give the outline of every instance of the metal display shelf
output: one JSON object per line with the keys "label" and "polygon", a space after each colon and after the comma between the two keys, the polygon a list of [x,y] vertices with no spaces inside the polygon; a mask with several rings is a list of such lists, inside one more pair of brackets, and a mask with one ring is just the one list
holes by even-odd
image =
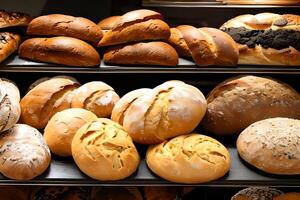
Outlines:
{"label": "metal display shelf", "polygon": [[[49,169],[42,175],[33,180],[26,181],[25,182],[7,179],[0,175],[0,185],[60,185],[79,186],[83,185],[88,186],[119,186],[123,185],[130,186],[145,186],[149,185],[156,186],[160,185],[167,186],[165,185],[176,186],[183,186],[184,184],[171,183],[160,178],[150,172],[146,165],[145,160],[141,161],[138,171],[130,177],[126,179],[118,181],[108,181],[106,182],[94,180],[81,173],[72,160],[54,158]],[[232,160],[232,164],[230,172],[222,178],[218,180],[202,184],[197,184],[197,186],[231,187],[240,187],[256,185],[283,187],[300,187],[300,176],[282,176],[265,174],[243,162],[239,157],[235,148],[230,147],[229,150]]]}
{"label": "metal display shelf", "polygon": [[214,66],[208,67],[199,67],[195,65],[192,61],[180,58],[178,67],[144,66],[125,66],[107,65],[102,62],[100,66],[96,67],[71,67],[59,65],[44,63],[35,62],[29,61],[22,59],[17,56],[12,56],[0,65],[0,72],[32,72],[47,73],[51,72],[58,73],[135,73],[139,74],[154,73],[182,73],[217,74],[265,74],[263,73],[272,74],[300,74],[300,67],[276,66],[253,66],[219,67]]}

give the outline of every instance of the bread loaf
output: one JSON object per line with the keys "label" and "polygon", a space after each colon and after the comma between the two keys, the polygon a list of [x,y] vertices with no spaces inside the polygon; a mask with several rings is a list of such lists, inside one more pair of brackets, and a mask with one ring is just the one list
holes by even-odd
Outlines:
{"label": "bread loaf", "polygon": [[[17,50],[21,41],[21,38],[19,34],[10,32],[0,32],[0,63],[6,59],[6,58]],[[0,13],[1,15],[1,10]],[[0,23],[1,25],[1,20]]]}
{"label": "bread loaf", "polygon": [[102,30],[107,31],[112,29],[120,19],[122,17],[120,16],[112,16],[107,18],[106,18],[98,22],[98,24],[97,24]]}
{"label": "bread loaf", "polygon": [[88,110],[94,113],[99,117],[110,117],[112,110],[119,98],[118,94],[116,93],[112,87],[100,81],[93,81],[83,85],[80,87],[73,93],[71,105],[72,108],[83,108]]}
{"label": "bread loaf", "polygon": [[94,187],[92,190],[91,196],[91,200],[104,200],[108,199],[117,200],[141,200],[143,199],[141,194],[137,187]]}
{"label": "bread loaf", "polygon": [[136,171],[140,160],[138,153],[130,137],[123,127],[108,119],[102,118],[98,118],[98,119],[86,124],[78,130],[73,139],[72,144],[72,154],[75,162],[82,172],[94,179],[101,180],[118,180],[126,178]]}
{"label": "bread loaf", "polygon": [[20,101],[20,92],[16,84],[12,81],[8,79],[4,78],[0,78],[0,89],[1,87],[3,91],[6,91],[7,95],[11,96],[12,98],[18,102]]}
{"label": "bread loaf", "polygon": [[92,46],[85,42],[81,40],[75,38],[60,36],[62,37],[44,38],[34,38],[28,39],[21,44],[19,48],[19,56],[23,58],[35,61],[47,62],[51,63],[60,64],[70,66],[91,67],[100,65],[100,57],[98,53]]}
{"label": "bread loaf", "polygon": [[265,172],[275,174],[285,174],[289,175],[294,174],[300,174],[300,120],[297,120],[285,118],[271,118],[260,121],[254,123],[245,129],[239,136],[237,142],[237,149],[239,154],[246,162]]}
{"label": "bread loaf", "polygon": [[122,64],[145,65],[151,65],[172,66],[176,66],[178,63],[178,55],[176,51],[173,47],[166,43],[157,41],[158,42],[147,42],[137,43],[129,45],[124,45],[116,46],[109,48],[106,51],[103,58],[104,62],[110,64]]}
{"label": "bread loaf", "polygon": [[41,129],[45,127],[49,120],[55,113],[66,109],[71,107],[69,96],[75,89],[79,87],[79,84],[75,82],[68,79],[62,78],[58,78],[54,79],[51,79],[47,81],[41,83],[28,92],[22,99],[20,103],[22,112],[21,117],[21,121],[36,128]]}
{"label": "bread loaf", "polygon": [[48,167],[50,165],[51,157],[49,149],[45,143],[41,134],[38,130],[27,125],[23,124],[16,124],[10,129],[0,135],[0,172],[5,176],[12,179],[21,180],[27,180],[32,179],[42,174]]}
{"label": "bread loaf", "polygon": [[191,53],[188,46],[187,45],[180,30],[179,31],[180,27],[176,28],[171,28],[170,31],[171,34],[168,40],[169,43],[175,48],[177,52],[180,57],[191,57]]}
{"label": "bread loaf", "polygon": [[[157,144],[176,136],[189,133],[195,129],[195,128],[202,119],[206,111],[206,101],[204,96],[197,88],[179,81],[169,81],[155,88],[144,95],[140,96],[127,107],[128,104],[126,100],[121,100],[125,103],[124,107],[120,105],[120,111],[114,110],[116,113],[120,112],[125,117],[121,117],[125,130],[128,132],[135,142],[143,144]],[[125,94],[125,98],[129,98]]]}
{"label": "bread loaf", "polygon": [[274,188],[262,187],[250,187],[240,191],[230,199],[233,200],[252,200],[257,199],[257,200],[261,199],[268,200],[273,200],[275,196],[276,197],[282,194],[283,194],[283,192]]}
{"label": "bread loaf", "polygon": [[268,65],[293,65],[297,66],[300,65],[300,46],[299,42],[300,36],[299,28],[300,24],[300,16],[296,15],[286,14],[282,15],[270,13],[262,13],[255,15],[251,15],[249,14],[238,16],[228,21],[221,26],[221,30],[227,32],[239,45],[239,64]]}
{"label": "bread loaf", "polygon": [[17,12],[10,12],[2,10],[0,12],[0,28],[4,28],[18,26],[27,26],[31,20],[31,18],[30,16],[23,13]]}
{"label": "bread loaf", "polygon": [[159,40],[163,39],[167,40],[170,35],[170,30],[168,25],[162,20],[162,16],[161,14],[151,10],[142,9],[140,10],[135,10],[127,13],[121,16],[119,20],[115,23],[114,27],[105,34],[101,40],[98,45],[100,47],[104,46],[108,46],[125,43],[149,40]]}
{"label": "bread loaf", "polygon": [[97,116],[91,112],[83,109],[77,108],[72,108],[57,113],[50,119],[44,131],[44,138],[51,151],[57,155],[62,156],[72,156],[71,147],[72,140],[78,129],[85,124],[97,119]]}
{"label": "bread loaf", "polygon": [[221,135],[238,134],[245,128],[257,121],[268,118],[277,117],[284,117],[300,119],[300,94],[298,93],[288,85],[273,79],[253,76],[241,76],[226,80],[215,87],[210,93],[207,98],[208,104],[207,112],[202,124],[210,132]]}
{"label": "bread loaf", "polygon": [[300,199],[300,193],[298,192],[290,192],[292,193],[287,193],[276,197],[272,200],[296,200]]}
{"label": "bread loaf", "polygon": [[215,139],[199,134],[189,134],[175,137],[169,141],[164,142],[155,146],[150,146],[146,155],[146,161],[149,168],[157,175],[169,181],[179,183],[202,183],[218,179],[225,175],[230,170],[231,161],[229,153],[225,147]]}
{"label": "bread loaf", "polygon": [[103,36],[103,34],[100,27],[93,22],[85,18],[79,17],[75,17],[67,15],[59,14],[51,14],[49,15],[40,16],[32,20],[28,26],[27,30],[27,34],[31,35],[52,36],[67,36],[76,38],[90,42],[99,42]]}
{"label": "bread loaf", "polygon": [[[186,25],[182,25],[177,27],[178,31],[182,34],[182,37],[186,44],[193,59],[198,66],[218,65],[225,66],[233,66],[237,64],[238,60],[238,56],[239,54],[237,46],[233,39],[227,34],[217,29],[211,28],[200,28],[198,29],[192,26]],[[186,47],[182,41],[180,46]],[[180,45],[176,45],[177,47],[182,49],[182,47],[179,47]]]}

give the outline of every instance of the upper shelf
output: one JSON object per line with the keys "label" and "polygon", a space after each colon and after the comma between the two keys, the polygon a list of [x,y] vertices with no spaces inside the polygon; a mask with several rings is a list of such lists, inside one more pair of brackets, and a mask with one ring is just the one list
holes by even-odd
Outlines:
{"label": "upper shelf", "polygon": [[59,73],[132,73],[136,74],[147,73],[176,73],[182,73],[217,74],[272,74],[300,74],[300,67],[278,66],[248,66],[226,67],[218,67],[214,66],[208,67],[199,67],[194,64],[194,62],[184,59],[180,59],[177,67],[146,66],[128,66],[106,65],[102,62],[100,66],[91,68],[85,67],[71,67],[59,65],[44,63],[35,62],[29,61],[22,59],[17,56],[12,56],[0,65],[0,72],[33,72],[46,73],[50,72]]}

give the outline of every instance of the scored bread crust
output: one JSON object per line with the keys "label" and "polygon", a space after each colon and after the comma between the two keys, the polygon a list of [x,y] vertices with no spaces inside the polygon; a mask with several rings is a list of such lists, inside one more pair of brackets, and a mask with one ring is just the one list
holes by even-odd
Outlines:
{"label": "scored bread crust", "polygon": [[230,170],[231,160],[228,150],[218,141],[208,136],[197,134],[189,134],[175,137],[169,141],[164,142],[155,146],[150,146],[146,155],[146,161],[149,168],[157,175],[169,181],[179,183],[203,183],[218,179],[225,175]]}
{"label": "scored bread crust", "polygon": [[85,18],[79,17],[75,17],[67,15],[59,14],[52,14],[48,15],[40,16],[32,20],[29,24],[27,30],[27,35],[56,36],[66,36],[73,37],[87,41],[96,43],[100,41],[103,35],[101,28],[91,21]]}
{"label": "scored bread crust", "polygon": [[100,20],[102,21],[99,21],[97,25],[103,30],[108,30],[112,29],[119,20],[120,20],[121,16],[113,16]]}
{"label": "scored bread crust", "polygon": [[19,34],[10,32],[1,32],[0,35],[0,62],[4,61],[6,58],[17,50],[21,42],[21,37]]}
{"label": "scored bread crust", "polygon": [[79,87],[79,84],[75,82],[68,79],[58,78],[54,78],[56,79],[51,79],[43,82],[38,85],[31,90],[22,98],[20,103],[21,107],[21,121],[32,126],[36,128],[41,129],[45,127],[49,120],[55,113],[65,109],[70,108],[70,104],[67,101],[69,100],[68,95],[74,90]]}
{"label": "scored bread crust", "polygon": [[100,65],[100,57],[97,51],[89,44],[81,40],[74,38],[62,36],[47,38],[34,38],[28,39],[21,44],[19,48],[19,56],[23,58],[35,61],[39,61],[65,65],[69,66],[90,67],[94,67]]}
{"label": "scored bread crust", "polygon": [[151,65],[172,66],[176,66],[178,63],[178,55],[176,51],[173,47],[168,44],[164,42],[157,41],[155,42],[142,42],[130,45],[121,45],[108,48],[104,54],[103,59],[105,63],[114,64],[124,64],[145,65]]}
{"label": "scored bread crust", "polygon": [[31,20],[31,17],[28,15],[23,13],[17,12],[10,12],[2,10],[0,10],[0,28],[4,28],[18,26],[27,26]]}
{"label": "scored bread crust", "polygon": [[187,45],[179,28],[171,28],[170,31],[171,34],[168,40],[168,43],[172,45],[176,50],[179,56],[182,57],[191,57],[191,53]]}
{"label": "scored bread crust", "polygon": [[222,135],[239,134],[244,129],[254,122],[264,119],[274,117],[286,117],[300,119],[300,94],[288,85],[274,79],[252,76],[240,76],[228,79],[218,85],[211,91],[207,97],[208,107],[205,117],[202,123],[205,129],[215,134]]}

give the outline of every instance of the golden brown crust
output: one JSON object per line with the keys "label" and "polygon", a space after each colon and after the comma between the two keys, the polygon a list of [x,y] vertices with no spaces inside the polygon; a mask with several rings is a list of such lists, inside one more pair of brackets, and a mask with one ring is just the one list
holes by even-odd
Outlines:
{"label": "golden brown crust", "polygon": [[170,30],[171,34],[168,40],[168,44],[169,43],[175,48],[177,52],[180,57],[191,57],[191,54],[187,45],[183,37],[181,32],[180,32],[179,28],[171,28]]}
{"label": "golden brown crust", "polygon": [[79,87],[79,84],[75,82],[68,79],[57,78],[55,79],[51,79],[41,83],[28,92],[22,99],[20,103],[22,112],[21,115],[21,121],[34,127],[39,129],[44,128],[49,120],[55,113],[65,109],[70,108],[70,104],[65,103],[67,99],[67,95],[74,90]]}
{"label": "golden brown crust", "polygon": [[274,200],[296,200],[300,199],[300,193],[298,192],[289,192],[291,193],[287,193],[274,198]]}
{"label": "golden brown crust", "polygon": [[23,13],[17,12],[10,12],[2,10],[0,10],[0,28],[12,27],[17,26],[27,26],[31,20],[31,17],[28,15]]}
{"label": "golden brown crust", "polygon": [[20,45],[19,50],[19,56],[23,58],[38,61],[60,64],[71,66],[90,67],[94,67],[100,65],[100,57],[98,53],[92,46],[85,42],[81,40],[75,38],[60,36],[61,37],[45,38],[35,38],[29,39],[25,41]]}
{"label": "golden brown crust", "polygon": [[113,28],[119,20],[120,20],[121,16],[112,16],[107,18],[106,18],[100,21],[99,21],[97,25],[103,30],[109,30]]}
{"label": "golden brown crust", "polygon": [[75,17],[67,15],[59,14],[52,14],[48,15],[40,16],[31,21],[28,26],[27,30],[27,34],[31,35],[52,36],[66,36],[73,37],[87,41],[92,42],[99,42],[103,36],[103,34],[100,27],[93,22],[85,18],[79,17]]}
{"label": "golden brown crust", "polygon": [[207,112],[202,124],[208,130],[213,133],[221,135],[232,134],[237,134],[254,122],[267,118],[278,117],[286,117],[300,119],[300,113],[298,112],[300,109],[300,94],[289,86],[274,79],[251,76],[239,76],[226,80],[215,87],[210,93],[207,98],[208,104]]}
{"label": "golden brown crust", "polygon": [[189,134],[175,137],[169,141],[167,141],[155,146],[150,146],[147,152],[146,157],[147,165],[154,173],[167,180],[172,182],[183,183],[202,183],[214,180],[222,177],[229,171],[231,163],[229,152],[223,145],[216,140],[207,136],[196,134]]}
{"label": "golden brown crust", "polygon": [[130,137],[120,125],[106,118],[98,118],[98,119],[86,124],[78,130],[72,141],[72,154],[75,162],[82,172],[94,179],[101,180],[118,180],[126,178],[136,171],[140,161],[138,153]]}
{"label": "golden brown crust", "polygon": [[178,63],[178,55],[176,51],[173,47],[166,43],[157,41],[158,42],[143,42],[130,45],[122,45],[109,48],[105,53],[103,59],[105,63],[114,64],[123,64],[144,65],[151,65],[172,66],[176,66]]}
{"label": "golden brown crust", "polygon": [[257,168],[267,173],[278,174],[295,175],[300,174],[300,126],[300,120],[296,120],[287,118],[271,118],[259,121],[254,123],[245,129],[239,136],[237,142],[237,149],[241,157],[246,161]]}
{"label": "golden brown crust", "polygon": [[6,58],[17,50],[21,41],[21,39],[20,35],[16,33],[6,32],[1,32],[0,35],[0,63],[6,59]]}

